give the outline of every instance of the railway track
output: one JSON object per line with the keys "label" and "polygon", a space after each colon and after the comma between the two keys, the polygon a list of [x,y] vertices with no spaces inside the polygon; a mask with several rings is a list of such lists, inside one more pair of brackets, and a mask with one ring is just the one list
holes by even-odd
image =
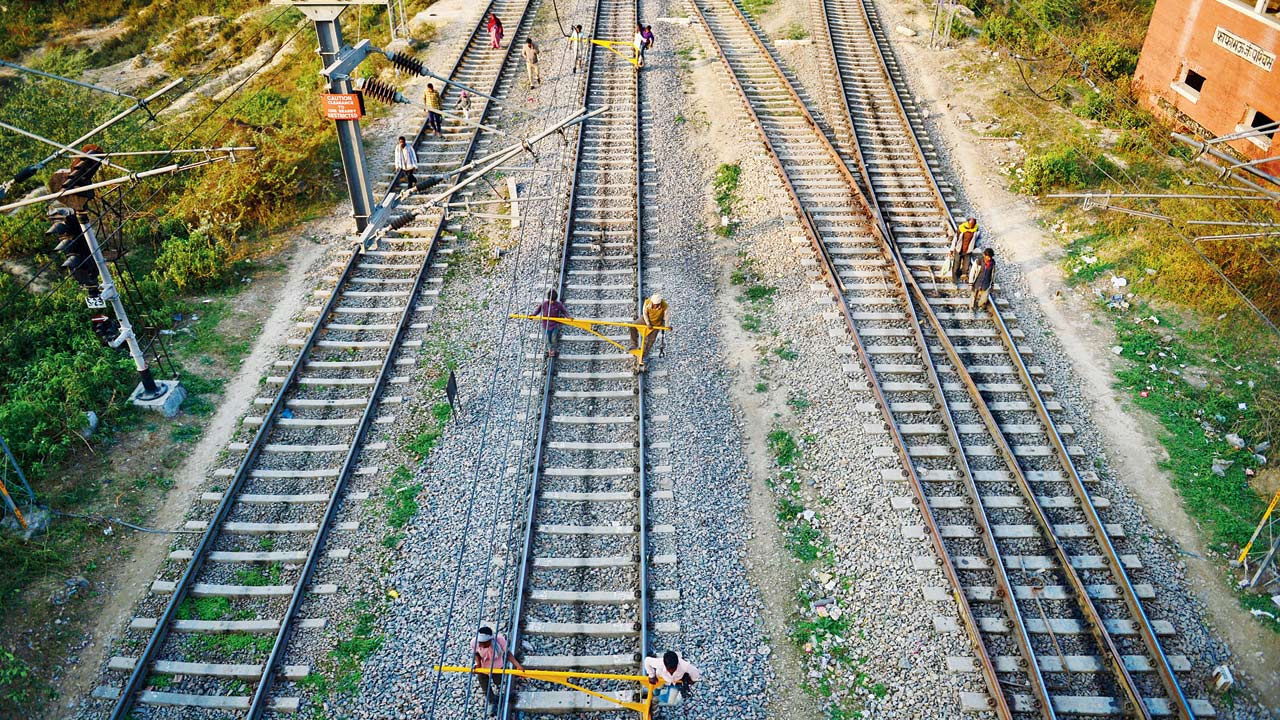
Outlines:
{"label": "railway track", "polygon": [[795,92],[754,24],[732,3],[694,0],[695,7],[779,170],[837,302],[833,318],[844,319],[859,366],[847,366],[867,400],[857,404],[869,432],[886,438],[874,457],[886,482],[906,480],[913,495],[894,500],[899,509],[919,508],[924,523],[903,527],[907,537],[931,541],[937,556],[918,558],[920,567],[941,568],[951,587],[924,587],[925,600],[955,601],[960,621],[939,612],[934,624],[943,632],[967,632],[974,641],[974,657],[949,659],[951,671],[980,673],[991,694],[963,693],[959,703],[966,711],[994,711],[999,718],[1110,715],[1202,717],[1214,714],[1208,702],[1185,699],[1175,673],[1191,669],[1187,657],[1166,655],[1160,643],[1176,633],[1171,623],[1149,619],[1141,604],[1155,593],[1149,585],[1133,585],[1127,573],[1141,569],[1137,557],[1116,551],[1125,529],[1100,519],[1109,503],[1089,495],[1084,483],[1097,479],[1074,465],[1084,451],[1069,444],[1073,429],[1053,421],[1060,405],[1016,341],[1023,336],[997,296],[993,307],[969,314],[967,293],[939,277],[952,227],[946,192],[932,177],[928,143],[917,140],[909,121],[915,108],[898,98],[893,56],[879,57],[883,34],[874,22],[874,8],[855,2],[823,2],[821,10],[843,107],[834,123],[853,156],[846,161]]}
{"label": "railway track", "polygon": [[[674,628],[650,622],[650,601],[675,599],[675,590],[650,592],[650,563],[674,562],[673,556],[654,557],[650,534],[663,534],[663,527],[649,527],[650,478],[647,406],[650,378],[663,375],[660,369],[634,375],[632,357],[596,336],[565,327],[558,357],[547,358],[541,370],[541,396],[521,564],[511,615],[514,619],[512,647],[521,649],[523,666],[533,669],[637,674],[652,632]],[[630,322],[638,315],[647,289],[644,244],[638,191],[642,186],[642,108],[639,101],[642,73],[607,49],[592,45],[587,65],[587,109],[609,108],[584,124],[578,135],[566,224],[555,287],[571,316]],[[619,707],[584,693],[526,685],[501,717],[616,711]],[[630,41],[637,19],[637,0],[598,0],[590,34],[599,40]],[[621,701],[636,700],[634,692],[585,680],[581,684]],[[627,335],[609,327],[609,337],[625,346]]]}
{"label": "railway track", "polygon": [[[292,637],[324,628],[327,618],[301,615],[311,598],[338,593],[351,536],[361,529],[355,513],[368,492],[347,492],[353,477],[369,488],[390,470],[381,459],[389,443],[377,440],[377,426],[396,422],[395,412],[406,400],[396,389],[409,383],[414,352],[429,334],[431,316],[456,242],[455,227],[440,210],[421,208],[415,220],[365,249],[358,244],[333,265],[332,287],[314,291],[323,304],[307,307],[306,336],[286,340],[297,356],[274,363],[283,374],[264,378],[263,387],[275,391],[254,401],[263,414],[244,418],[240,438],[226,449],[236,465],[213,471],[225,489],[206,492],[186,529],[199,533],[197,543],[173,550],[140,611],[129,626],[126,644],[141,648],[137,655],[112,657],[108,674],[124,677],[123,685],[101,684],[93,697],[112,702],[109,718],[181,717],[194,713],[253,718],[297,710],[301,701],[286,684],[308,675],[310,666],[283,664]],[[457,82],[493,95],[514,43],[490,49],[482,17],[448,76]],[[414,139],[422,170],[432,175],[470,161],[479,139],[477,130],[446,119],[443,138],[428,137],[423,126]],[[493,0],[485,5],[508,20],[516,38],[525,26],[528,0]],[[488,101],[476,96],[481,123],[491,110]],[[443,95],[451,106],[457,90],[450,85]],[[400,182],[398,173],[389,178],[393,190]],[[323,582],[320,572],[337,582]]]}

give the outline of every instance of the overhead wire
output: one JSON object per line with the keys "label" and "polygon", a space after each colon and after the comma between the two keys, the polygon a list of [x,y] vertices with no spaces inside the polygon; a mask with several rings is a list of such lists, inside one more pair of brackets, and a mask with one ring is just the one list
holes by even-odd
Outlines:
{"label": "overhead wire", "polygon": [[[467,548],[459,546],[454,575],[454,581],[444,623],[445,628],[441,641],[440,656],[442,660],[449,651],[450,637],[455,620],[455,615]],[[518,240],[516,257],[512,259],[512,279],[506,301],[506,310],[512,309],[516,294],[521,291],[523,286],[520,280],[524,263],[525,245],[524,236],[530,226],[523,222]],[[472,481],[472,500],[468,502],[467,518],[464,523],[463,537],[472,538],[470,530],[476,488],[481,484],[479,474],[486,468],[482,452],[476,452],[478,458]],[[517,492],[508,493],[511,500],[506,547],[510,553],[512,532],[518,509],[525,494]],[[478,591],[477,612],[477,624],[483,615],[489,587],[489,570],[488,563]],[[504,366],[499,352],[495,356],[493,372],[490,377],[490,387],[487,396],[490,400],[489,409],[493,407],[493,399],[499,396],[495,384],[500,379],[498,371]],[[440,689],[443,681],[443,674],[437,672],[432,684],[429,717],[436,717]],[[515,344],[517,356],[520,360],[515,363],[516,370],[522,378],[525,374],[523,358],[527,356],[524,349],[529,340],[529,333],[521,333],[519,342]],[[488,547],[491,551],[497,536],[497,525],[501,505],[495,502],[488,530]],[[496,476],[504,488],[511,443],[509,438]],[[507,345],[504,341],[511,323],[510,318],[504,318],[497,332],[497,341],[499,348]],[[482,447],[489,444],[491,414],[483,426],[480,443]],[[550,273],[555,260],[555,253],[550,253],[542,272],[544,276]],[[525,431],[521,436],[519,457],[523,457],[525,448],[529,440],[529,432]],[[527,418],[534,399],[532,395],[525,398],[525,412]],[[503,588],[499,592],[499,607],[505,607],[501,600],[510,584],[503,581]],[[469,676],[466,682],[465,694],[470,697],[473,685]],[[532,166],[536,168],[546,155],[541,153],[533,159]],[[560,86],[559,81],[553,85],[553,98],[559,98]],[[502,426],[509,428],[514,424],[509,412]],[[569,146],[566,142],[561,148],[561,164]],[[500,616],[494,626],[500,631],[505,623]],[[500,677],[497,681],[501,688],[507,688],[507,682]],[[466,718],[470,716],[471,703],[464,710]],[[546,218],[544,214],[539,216],[539,228]],[[520,383],[507,383],[513,390]],[[513,474],[518,483],[520,474]],[[533,14],[532,6],[527,12]],[[560,78],[567,77],[561,72]],[[537,375],[530,370],[529,375]]]}

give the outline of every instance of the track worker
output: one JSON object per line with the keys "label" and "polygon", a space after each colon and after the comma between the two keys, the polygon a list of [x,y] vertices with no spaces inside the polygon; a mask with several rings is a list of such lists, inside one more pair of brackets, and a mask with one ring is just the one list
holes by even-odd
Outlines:
{"label": "track worker", "polygon": [[[525,670],[508,648],[508,642],[504,636],[496,633],[489,626],[482,626],[478,630],[472,644],[473,654],[473,673],[476,668],[485,669],[502,669],[507,665],[518,670]],[[499,689],[503,683],[503,676],[492,677],[490,673],[482,672],[476,674],[491,716],[497,714],[500,701]]]}
{"label": "track worker", "polygon": [[415,175],[418,162],[414,148],[407,143],[405,136],[399,136],[395,150],[395,169],[403,172],[410,187],[416,190],[418,185]]}
{"label": "track worker", "polygon": [[530,89],[540,86],[541,81],[539,63],[539,50],[531,38],[528,38],[521,52],[525,65],[527,77]]}
{"label": "track worker", "polygon": [[440,93],[436,91],[434,83],[428,83],[427,87],[424,93],[423,103],[427,110],[427,129],[430,130],[438,137],[442,136],[442,99]]}
{"label": "track worker", "polygon": [[[643,669],[652,684],[660,677],[666,684],[679,688],[681,697],[691,697],[693,684],[701,679],[701,672],[695,665],[680,657],[675,651],[666,651],[660,660],[656,657],[646,657],[643,661]],[[660,700],[665,704],[675,704],[659,691]]]}
{"label": "track worker", "polygon": [[[640,317],[635,321],[635,325],[646,325],[651,328],[669,326],[669,306],[661,294],[655,293],[644,301]],[[641,338],[638,328],[629,328],[631,345],[632,349],[642,349],[636,365],[637,372],[643,372],[645,368],[645,359],[662,331],[654,331],[649,333],[647,337]]]}
{"label": "track worker", "polygon": [[500,47],[504,32],[502,23],[496,14],[491,13],[486,28],[491,40],[492,48],[496,49]]}
{"label": "track worker", "polygon": [[994,251],[990,248],[985,248],[978,262],[974,264],[970,272],[970,281],[972,285],[971,311],[976,311],[979,306],[984,306],[988,301],[990,291],[993,285],[995,268]]}
{"label": "track worker", "polygon": [[588,42],[581,24],[574,26],[569,38],[573,48],[573,73],[578,73],[584,64]]}
{"label": "track worker", "polygon": [[463,90],[460,93],[458,101],[454,108],[459,111],[465,120],[469,121],[472,108],[472,98],[468,91]]}
{"label": "track worker", "polygon": [[[547,292],[546,297],[537,307],[531,315],[549,318],[568,318],[567,309],[563,303],[559,301],[556,290],[552,289]],[[560,332],[563,326],[558,322],[550,320],[541,320],[547,346],[546,353],[547,357],[556,357],[558,353],[558,345]]]}
{"label": "track worker", "polygon": [[950,250],[949,260],[953,282],[960,282],[960,279],[968,276],[973,253],[977,250],[979,229],[976,218],[970,216],[958,226]]}
{"label": "track worker", "polygon": [[644,67],[645,63],[645,54],[647,47],[642,25],[637,24],[635,33],[633,37],[633,57],[635,58],[637,67]]}

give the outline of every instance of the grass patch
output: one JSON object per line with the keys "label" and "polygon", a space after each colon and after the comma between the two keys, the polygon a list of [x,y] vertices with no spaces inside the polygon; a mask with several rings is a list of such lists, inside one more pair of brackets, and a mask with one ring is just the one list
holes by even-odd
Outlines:
{"label": "grass patch", "polygon": [[807,29],[798,22],[791,22],[781,30],[779,35],[780,39],[789,40],[802,40],[809,37],[809,33]]}
{"label": "grass patch", "polygon": [[263,635],[237,632],[222,634],[206,634],[192,635],[188,642],[188,647],[192,650],[193,658],[215,654],[222,655],[232,655],[244,652],[250,652],[256,655],[265,656],[272,648],[275,639],[274,635],[269,634]]}
{"label": "grass patch", "polygon": [[259,587],[264,586],[282,585],[282,576],[283,568],[280,562],[276,562],[268,566],[265,570],[254,568],[237,570],[234,576],[236,584]]}
{"label": "grass patch", "polygon": [[230,599],[225,597],[212,597],[198,598],[186,597],[179,606],[177,612],[178,619],[187,620],[214,621],[223,619],[229,614],[231,606]]}
{"label": "grass patch", "polygon": [[779,427],[769,432],[767,439],[768,445],[776,463],[781,467],[790,467],[798,460],[800,452],[797,444],[789,432]]}
{"label": "grass patch", "polygon": [[756,393],[763,393],[768,391],[768,384],[764,382],[757,382],[754,387]]}
{"label": "grass patch", "polygon": [[419,509],[416,499],[423,489],[421,483],[412,483],[413,475],[405,466],[399,466],[391,475],[391,486],[384,490],[384,496],[388,525],[398,530],[406,526]]}
{"label": "grass patch", "polygon": [[739,0],[739,5],[744,12],[752,16],[756,16],[764,12],[770,8],[775,4],[775,0]]}
{"label": "grass patch", "polygon": [[790,361],[795,360],[799,356],[798,352],[791,348],[789,344],[787,344],[774,348],[774,354],[785,361]]}
{"label": "grass patch", "polygon": [[424,462],[441,438],[446,424],[452,413],[452,407],[446,402],[434,404],[430,411],[430,418],[405,446],[407,450],[413,453],[419,462]]}
{"label": "grass patch", "polygon": [[726,223],[724,218],[731,218],[740,200],[737,194],[741,178],[741,167],[737,164],[721,164],[714,173],[712,181],[712,188],[720,219],[716,226],[716,233],[723,237],[729,237],[735,234],[738,222],[730,220]]}
{"label": "grass patch", "polygon": [[807,397],[806,393],[802,391],[795,392],[788,398],[787,403],[794,411],[801,411],[811,407],[812,403]]}

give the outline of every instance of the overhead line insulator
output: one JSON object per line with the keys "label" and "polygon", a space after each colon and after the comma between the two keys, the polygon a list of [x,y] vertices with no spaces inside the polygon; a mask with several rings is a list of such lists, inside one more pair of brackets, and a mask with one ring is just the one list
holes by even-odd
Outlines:
{"label": "overhead line insulator", "polygon": [[418,75],[426,75],[423,63],[415,58],[407,55],[390,51],[385,51],[385,55],[390,62],[403,69]]}
{"label": "overhead line insulator", "polygon": [[407,99],[394,88],[374,78],[361,78],[356,87],[368,96],[385,104],[408,103]]}

